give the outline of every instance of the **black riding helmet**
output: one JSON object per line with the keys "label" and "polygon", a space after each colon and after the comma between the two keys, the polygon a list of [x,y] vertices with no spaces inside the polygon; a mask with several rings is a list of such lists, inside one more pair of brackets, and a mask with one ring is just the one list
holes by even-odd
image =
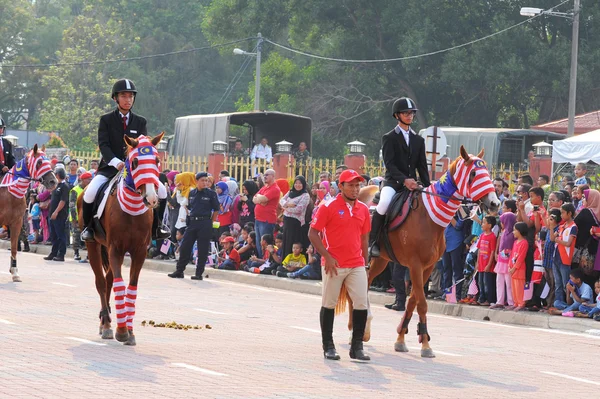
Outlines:
{"label": "black riding helmet", "polygon": [[411,99],[407,97],[403,97],[398,99],[393,103],[392,112],[392,117],[393,115],[395,118],[395,114],[407,111],[418,111],[418,107],[417,109],[415,102]]}
{"label": "black riding helmet", "polygon": [[3,118],[0,117],[0,128],[5,127],[6,127],[6,124]]}
{"label": "black riding helmet", "polygon": [[112,89],[111,98],[115,99],[118,93],[125,92],[130,92],[134,93],[134,98],[136,94],[137,96],[137,91],[134,82],[128,79],[118,79],[114,84]]}

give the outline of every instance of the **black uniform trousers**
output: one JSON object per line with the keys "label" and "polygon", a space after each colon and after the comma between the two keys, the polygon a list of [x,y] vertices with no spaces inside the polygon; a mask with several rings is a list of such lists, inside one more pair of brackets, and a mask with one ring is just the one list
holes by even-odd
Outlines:
{"label": "black uniform trousers", "polygon": [[405,305],[406,301],[406,292],[405,277],[407,273],[408,269],[404,266],[397,263],[393,263],[392,280],[393,285],[395,289],[395,294],[396,296],[395,303],[399,305]]}
{"label": "black uniform trousers", "polygon": [[184,272],[192,257],[193,243],[197,242],[198,255],[197,260],[196,275],[203,275],[210,248],[210,242],[212,238],[213,231],[211,218],[207,218],[206,220],[194,221],[190,220],[185,231],[179,251],[179,259],[177,263],[177,272]]}

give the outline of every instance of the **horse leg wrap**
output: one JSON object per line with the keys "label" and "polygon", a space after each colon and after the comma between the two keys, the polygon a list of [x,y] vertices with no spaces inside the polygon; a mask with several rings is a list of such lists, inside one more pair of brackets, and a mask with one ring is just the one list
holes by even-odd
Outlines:
{"label": "horse leg wrap", "polygon": [[418,323],[417,335],[419,336],[419,343],[422,343],[422,339],[423,335],[427,335],[428,341],[431,341],[431,339],[428,333],[426,323]]}
{"label": "horse leg wrap", "polygon": [[110,317],[110,310],[108,309],[104,309],[100,311],[99,316],[101,323],[104,324],[107,322],[109,323],[112,321]]}
{"label": "horse leg wrap", "polygon": [[115,278],[113,282],[113,289],[115,297],[115,306],[116,310],[117,324],[118,328],[126,327],[127,313],[125,307],[125,301],[126,287],[124,282],[122,278]]}
{"label": "horse leg wrap", "polygon": [[133,319],[135,315],[135,304],[137,296],[137,286],[128,285],[126,293],[125,303],[127,318],[126,324],[129,331],[133,330]]}
{"label": "horse leg wrap", "polygon": [[406,329],[406,332],[404,333],[408,333],[408,326],[411,320],[412,319],[407,317],[403,320],[401,329]]}
{"label": "horse leg wrap", "polygon": [[11,266],[9,267],[14,268],[12,267],[16,268],[17,267],[17,263],[16,258],[12,258],[11,256]]}

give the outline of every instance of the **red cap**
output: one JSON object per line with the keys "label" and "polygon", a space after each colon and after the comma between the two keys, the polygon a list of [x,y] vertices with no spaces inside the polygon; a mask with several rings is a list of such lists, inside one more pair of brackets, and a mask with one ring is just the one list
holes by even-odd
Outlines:
{"label": "red cap", "polygon": [[361,181],[365,181],[365,179],[354,170],[350,169],[347,169],[342,172],[339,179],[339,184],[343,183],[350,182],[356,179],[358,179]]}
{"label": "red cap", "polygon": [[91,179],[92,178],[92,174],[89,172],[85,172],[81,174],[80,177],[81,180],[87,179]]}
{"label": "red cap", "polygon": [[228,242],[234,243],[235,241],[235,240],[232,236],[229,236],[225,237],[222,241],[223,243]]}
{"label": "red cap", "polygon": [[57,164],[58,163],[58,159],[54,158],[52,160],[51,158],[51,163],[53,166]]}

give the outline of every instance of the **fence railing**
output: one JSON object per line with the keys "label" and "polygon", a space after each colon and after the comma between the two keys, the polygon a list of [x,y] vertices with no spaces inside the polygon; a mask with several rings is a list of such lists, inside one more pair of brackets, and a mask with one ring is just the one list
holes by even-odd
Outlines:
{"label": "fence railing", "polygon": [[[277,177],[291,179],[298,175],[304,176],[309,183],[318,182],[321,172],[329,172],[333,177],[337,168],[341,163],[333,159],[311,159],[304,162],[296,161],[291,157],[287,160],[279,158],[279,162],[285,162],[279,165],[279,171],[283,165],[287,171],[287,175]],[[226,170],[238,181],[244,181],[251,178],[269,168],[273,167],[273,162],[268,162],[260,159],[253,161],[248,157],[235,157],[225,156],[223,163],[218,166],[219,170]],[[166,154],[162,162],[162,169],[177,170],[181,172],[196,172],[209,169],[210,157],[202,156],[174,156]],[[491,178],[501,177],[508,183],[512,193],[516,187],[514,182],[520,174],[528,173],[527,169],[509,164],[493,165],[490,169]],[[371,177],[383,176],[386,171],[382,161],[367,159],[361,172]],[[84,168],[89,169],[91,161],[100,159],[102,154],[95,152],[70,151],[71,157],[79,160]]]}

